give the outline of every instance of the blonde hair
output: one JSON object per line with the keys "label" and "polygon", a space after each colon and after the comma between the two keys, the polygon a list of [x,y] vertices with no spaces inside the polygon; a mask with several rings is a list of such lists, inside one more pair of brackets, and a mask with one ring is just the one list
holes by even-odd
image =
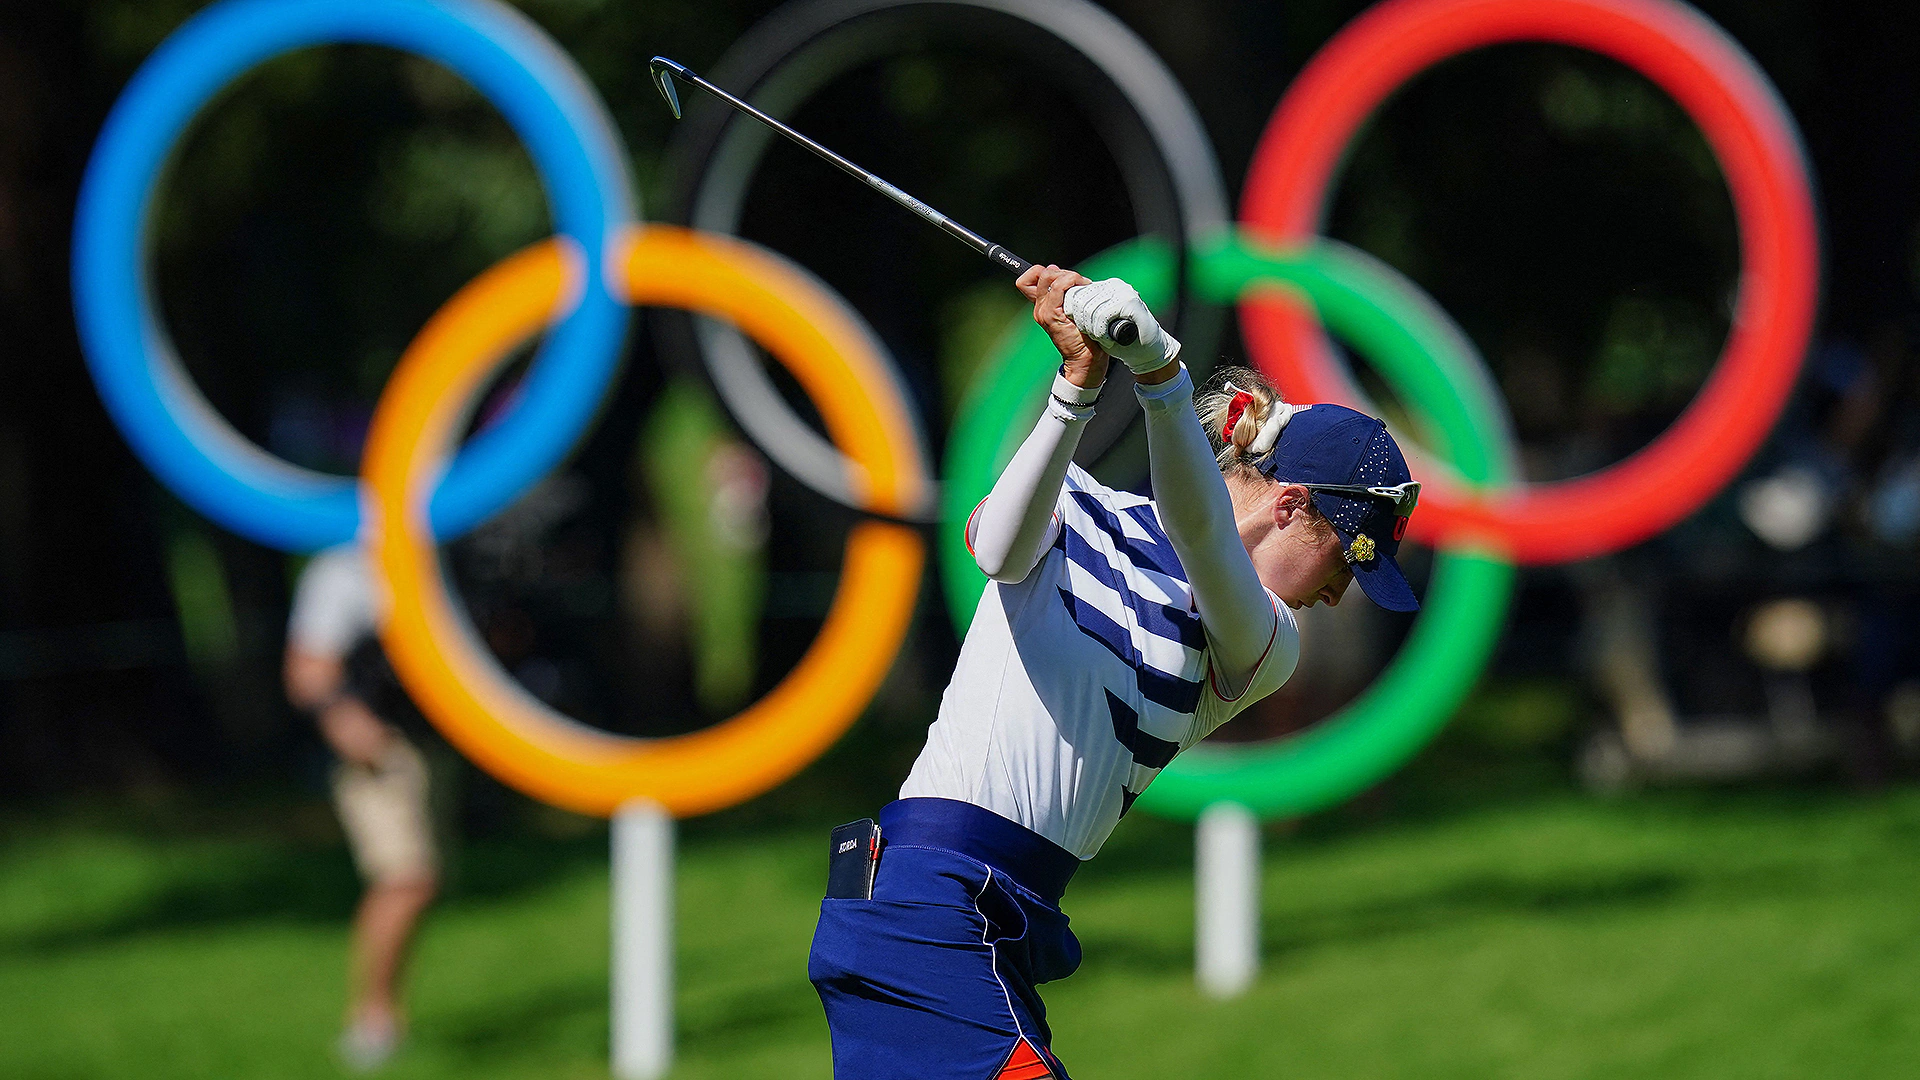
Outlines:
{"label": "blonde hair", "polygon": [[[1276,439],[1296,407],[1286,402],[1276,384],[1255,370],[1238,367],[1218,368],[1195,397],[1195,410],[1215,452],[1217,464],[1225,477],[1258,484],[1288,484],[1287,477],[1268,477],[1256,464],[1271,453]],[[1316,535],[1332,536],[1337,535],[1310,497],[1306,502],[1309,526]],[[1253,400],[1245,407],[1231,431],[1224,430],[1234,397],[1246,392]]]}
{"label": "blonde hair", "polygon": [[[1262,374],[1247,368],[1223,367],[1216,370],[1195,397],[1195,410],[1215,452],[1216,460],[1223,474],[1249,480],[1264,479],[1255,462],[1271,450],[1271,445],[1255,448],[1262,431],[1281,409],[1290,414],[1292,410],[1274,384]],[[1231,432],[1223,431],[1234,398],[1243,391],[1254,399],[1244,410]]]}

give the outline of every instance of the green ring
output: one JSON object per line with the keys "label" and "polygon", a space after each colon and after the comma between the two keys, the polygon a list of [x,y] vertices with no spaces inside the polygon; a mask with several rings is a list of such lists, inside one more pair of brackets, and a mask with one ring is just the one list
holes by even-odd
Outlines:
{"label": "green ring", "polygon": [[[1440,546],[1423,610],[1401,652],[1370,688],[1338,714],[1304,733],[1256,745],[1202,744],[1175,758],[1136,803],[1164,817],[1195,818],[1208,804],[1238,802],[1265,818],[1296,816],[1327,807],[1364,790],[1403,764],[1442,728],[1480,676],[1504,622],[1514,578],[1513,562],[1467,537]],[[1491,395],[1484,366],[1465,337],[1423,292],[1388,267],[1348,247],[1327,241],[1288,251],[1270,251],[1230,238],[1193,254],[1194,287],[1214,303],[1236,302],[1249,292],[1277,286],[1311,301],[1325,326],[1370,358],[1400,399],[1424,412],[1422,435],[1473,486],[1498,486],[1513,477],[1514,452],[1501,403]],[[940,541],[942,572],[954,616],[962,634],[986,585],[965,545],[965,521],[1041,410],[1058,360],[1043,332],[1029,323],[1010,332],[971,387],[949,440]],[[1171,259],[1165,247],[1134,240],[1086,261],[1086,273],[1127,278],[1157,307],[1172,289]]]}

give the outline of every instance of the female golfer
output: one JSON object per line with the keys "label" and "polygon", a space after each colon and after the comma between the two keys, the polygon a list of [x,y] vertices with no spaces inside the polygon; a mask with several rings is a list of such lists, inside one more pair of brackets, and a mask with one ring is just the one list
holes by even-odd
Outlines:
{"label": "female golfer", "polygon": [[[808,969],[826,1008],[837,1080],[1063,1080],[1036,985],[1071,974],[1081,950],[1057,904],[1079,862],[1094,855],[1136,797],[1174,756],[1288,679],[1299,656],[1293,608],[1338,602],[1353,579],[1376,604],[1400,611],[1418,606],[1393,556],[1419,492],[1382,422],[1338,405],[1287,405],[1259,375],[1238,370],[1197,399],[1175,342],[1124,281],[1091,282],[1070,270],[1035,266],[1017,281],[1063,359],[1046,411],[968,523],[968,545],[991,581],[978,606],[936,720],[898,800],[881,811],[877,842],[840,840],[837,856],[877,858],[869,876],[832,873]],[[1069,462],[1099,396],[1111,355],[1131,368],[1146,418],[1153,499],[1107,488]],[[1136,344],[1117,345],[1100,330],[1124,315],[1140,330]]]}

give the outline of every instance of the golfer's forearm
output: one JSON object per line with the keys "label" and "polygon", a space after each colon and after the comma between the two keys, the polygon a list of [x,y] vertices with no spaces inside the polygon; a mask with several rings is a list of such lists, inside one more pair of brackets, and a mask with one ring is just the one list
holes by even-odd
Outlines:
{"label": "golfer's forearm", "polygon": [[1277,615],[1238,534],[1232,502],[1205,434],[1193,412],[1193,384],[1183,367],[1174,378],[1136,390],[1145,416],[1153,492],[1159,516],[1192,587],[1197,608],[1219,664],[1231,683],[1239,684],[1253,671],[1275,637]]}
{"label": "golfer's forearm", "polygon": [[969,544],[979,567],[991,578],[1010,584],[1024,579],[1044,554],[1066,471],[1091,413],[1078,414],[1051,400],[1034,429],[1002,472],[990,494],[976,511],[969,529]]}

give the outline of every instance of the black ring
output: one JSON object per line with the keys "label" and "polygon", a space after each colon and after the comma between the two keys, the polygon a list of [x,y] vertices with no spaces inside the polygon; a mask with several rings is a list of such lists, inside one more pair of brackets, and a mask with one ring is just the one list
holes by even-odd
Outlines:
{"label": "black ring", "polygon": [[[1094,123],[1120,171],[1142,233],[1161,235],[1181,254],[1193,239],[1228,227],[1228,202],[1211,142],[1189,99],[1158,56],[1117,18],[1086,0],[805,0],[779,9],[747,31],[711,69],[708,78],[777,117],[785,117],[831,79],[903,45],[911,47],[933,32],[998,45],[1042,63]],[[737,332],[676,313],[652,320],[666,355],[694,356],[733,416],[770,457],[809,487],[851,506],[843,456],[788,409]],[[668,152],[674,188],[667,202],[670,221],[724,234],[737,231],[742,203],[771,132],[712,102],[689,110]],[[1183,256],[1176,269],[1176,296],[1168,322],[1196,356],[1210,358],[1224,322],[1224,308],[1191,303]],[[1091,458],[1107,451],[1125,434],[1138,408],[1127,394],[1122,407],[1106,411],[1089,426],[1082,453]],[[771,426],[761,420],[771,402],[784,414]]]}

